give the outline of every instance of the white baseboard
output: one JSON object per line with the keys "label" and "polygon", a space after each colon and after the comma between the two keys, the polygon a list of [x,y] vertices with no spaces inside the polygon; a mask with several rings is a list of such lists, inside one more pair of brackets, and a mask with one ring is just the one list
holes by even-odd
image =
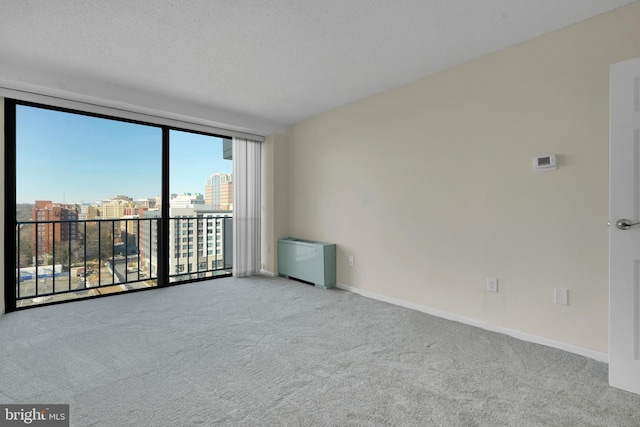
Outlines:
{"label": "white baseboard", "polygon": [[608,363],[609,359],[608,354],[567,343],[546,338],[520,331],[507,328],[475,319],[443,311],[426,306],[387,296],[348,285],[337,283],[337,288],[352,292],[373,299],[403,307],[418,311],[438,317],[458,322],[490,331],[504,334],[521,340],[559,349],[582,356],[590,358],[600,362]]}

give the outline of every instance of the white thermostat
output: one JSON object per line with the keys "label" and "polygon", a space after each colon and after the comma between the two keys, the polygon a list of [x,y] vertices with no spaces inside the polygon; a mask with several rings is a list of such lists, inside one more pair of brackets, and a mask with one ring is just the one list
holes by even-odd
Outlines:
{"label": "white thermostat", "polygon": [[548,155],[537,157],[533,159],[533,167],[535,171],[540,171],[553,170],[557,169],[556,159],[556,155]]}

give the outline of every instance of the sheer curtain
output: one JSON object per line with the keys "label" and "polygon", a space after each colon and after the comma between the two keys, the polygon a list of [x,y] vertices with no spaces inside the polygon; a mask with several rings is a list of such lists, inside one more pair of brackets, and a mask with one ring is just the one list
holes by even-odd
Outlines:
{"label": "sheer curtain", "polygon": [[260,245],[261,185],[260,179],[261,173],[261,142],[252,140],[234,137],[232,145],[233,155],[233,174],[234,178],[233,189],[233,276],[240,277],[256,274],[260,271],[261,265],[260,254],[261,250]]}

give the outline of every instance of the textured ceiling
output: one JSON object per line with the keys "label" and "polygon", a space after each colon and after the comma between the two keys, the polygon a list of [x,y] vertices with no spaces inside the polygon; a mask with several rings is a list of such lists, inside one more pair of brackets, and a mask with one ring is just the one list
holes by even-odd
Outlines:
{"label": "textured ceiling", "polygon": [[195,0],[0,0],[0,85],[14,89],[39,88],[89,95],[130,104],[175,104],[181,112],[207,111],[214,120],[264,132],[281,131],[291,124],[357,100],[630,3],[635,0]]}

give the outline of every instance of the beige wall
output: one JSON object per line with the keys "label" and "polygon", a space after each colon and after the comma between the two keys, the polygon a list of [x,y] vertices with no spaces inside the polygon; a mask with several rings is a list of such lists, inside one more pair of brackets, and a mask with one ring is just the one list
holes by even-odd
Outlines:
{"label": "beige wall", "polygon": [[[289,131],[289,231],[292,236],[337,242],[338,282],[372,292],[506,328],[602,352],[608,352],[608,80],[610,64],[640,55],[640,2],[383,93],[292,126]],[[533,156],[558,154],[560,168],[556,171],[537,173],[532,170]],[[554,305],[552,296],[554,287],[570,289],[570,306]],[[485,292],[485,277],[499,278],[499,294]],[[355,256],[355,267],[348,267],[347,255]]]}
{"label": "beige wall", "polygon": [[262,271],[277,274],[277,240],[284,237],[288,237],[288,189],[289,185],[288,166],[288,136],[274,134],[266,137],[262,147],[262,202],[261,253]]}

